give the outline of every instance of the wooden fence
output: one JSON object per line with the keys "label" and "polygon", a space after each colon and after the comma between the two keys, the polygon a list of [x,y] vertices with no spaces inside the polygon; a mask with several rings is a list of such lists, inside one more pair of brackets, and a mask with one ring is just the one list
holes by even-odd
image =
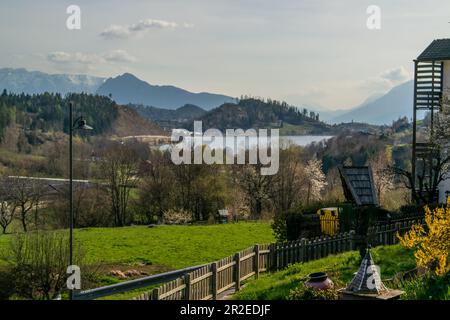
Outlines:
{"label": "wooden fence", "polygon": [[[258,278],[261,272],[281,270],[285,268],[290,264],[309,261],[323,258],[329,255],[355,250],[355,235],[354,231],[331,236],[324,236],[311,239],[303,239],[289,242],[266,244],[260,244],[241,251],[233,255],[204,266],[172,281],[166,283],[150,292],[144,293],[134,299],[137,300],[215,300],[219,295],[228,290],[239,291],[243,281],[253,278]],[[410,229],[413,224],[423,224],[423,218],[415,218],[407,220],[388,224],[379,225],[369,229],[369,241],[373,246],[380,245],[392,245],[398,242],[397,233],[403,234]]]}

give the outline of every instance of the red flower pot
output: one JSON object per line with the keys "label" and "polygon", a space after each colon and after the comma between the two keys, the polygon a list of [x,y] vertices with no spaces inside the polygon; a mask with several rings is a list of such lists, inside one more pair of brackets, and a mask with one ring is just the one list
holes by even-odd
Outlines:
{"label": "red flower pot", "polygon": [[305,281],[305,287],[314,288],[312,289],[321,290],[325,290],[334,288],[334,284],[333,282],[328,276],[325,272],[319,272],[315,273],[312,273],[308,275],[309,279],[306,283]]}

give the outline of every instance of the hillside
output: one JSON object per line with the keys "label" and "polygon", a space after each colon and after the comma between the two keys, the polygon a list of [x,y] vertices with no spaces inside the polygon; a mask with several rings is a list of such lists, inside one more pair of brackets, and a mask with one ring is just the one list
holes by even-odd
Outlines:
{"label": "hillside", "polygon": [[128,106],[118,106],[118,116],[113,125],[108,133],[114,136],[122,137],[138,135],[168,135],[160,126],[146,118],[141,116],[137,111],[132,108]]}
{"label": "hillside", "polygon": [[203,116],[206,112],[205,110],[195,105],[187,104],[174,110],[141,105],[130,105],[129,106],[137,111],[140,115],[144,117],[152,120],[156,122],[161,122],[170,121],[181,122],[187,120],[191,120]]}
{"label": "hillside", "polygon": [[[240,101],[236,104],[232,103],[227,103],[207,113],[198,119],[203,122],[203,128],[216,128],[222,130],[230,128],[240,128],[244,129],[255,128],[280,128],[283,134],[284,128],[289,128],[289,130],[298,134],[324,134],[330,132],[331,127],[318,120],[318,114],[314,113],[307,114],[292,106],[290,106],[283,102],[268,100],[267,102],[257,99],[245,99]],[[192,129],[192,123],[188,124],[187,129]]]}
{"label": "hillside", "polygon": [[384,124],[389,124],[398,119],[405,116],[411,119],[413,106],[413,81],[409,81],[407,82],[395,87],[384,95],[372,101],[369,101],[354,109],[348,112],[338,116],[332,119],[332,122],[338,123],[343,122],[362,122],[381,125]]}
{"label": "hillside", "polygon": [[153,85],[141,80],[129,73],[112,78],[107,79],[97,90],[98,94],[112,97],[118,104],[140,104],[162,108],[175,109],[184,104],[192,104],[208,110],[218,106],[226,102],[230,102],[235,99],[224,95],[214,94],[204,92],[200,93],[193,93],[183,89],[173,86],[163,85],[165,86]]}
{"label": "hillside", "polygon": [[18,126],[22,128],[20,132],[22,143],[28,145],[40,144],[38,137],[39,132],[69,132],[68,112],[70,100],[74,105],[74,117],[83,116],[86,121],[93,129],[88,135],[96,135],[111,134],[129,136],[127,135],[145,134],[149,135],[154,134],[160,135],[164,132],[154,123],[142,117],[133,109],[117,105],[113,100],[103,96],[84,94],[70,94],[64,98],[59,94],[53,94],[47,93],[35,95],[13,94],[4,91],[0,96],[0,142],[2,142],[6,129],[11,126]]}

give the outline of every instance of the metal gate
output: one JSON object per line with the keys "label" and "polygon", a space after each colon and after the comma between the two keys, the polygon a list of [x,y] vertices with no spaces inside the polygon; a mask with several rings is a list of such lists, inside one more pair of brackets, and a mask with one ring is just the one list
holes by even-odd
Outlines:
{"label": "metal gate", "polygon": [[317,213],[319,215],[320,219],[321,230],[322,234],[331,236],[335,235],[339,233],[339,214],[340,208],[336,207],[333,207],[329,208],[323,208],[318,210]]}

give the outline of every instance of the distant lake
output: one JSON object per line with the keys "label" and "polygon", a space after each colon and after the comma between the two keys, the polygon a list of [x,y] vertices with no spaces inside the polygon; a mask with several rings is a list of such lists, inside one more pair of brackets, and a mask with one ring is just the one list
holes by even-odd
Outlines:
{"label": "distant lake", "polygon": [[[280,136],[280,144],[281,148],[285,148],[290,145],[295,145],[304,147],[313,143],[324,141],[331,139],[334,136],[312,135],[298,135],[296,136]],[[253,147],[257,145],[257,137],[249,137],[245,148]],[[184,137],[183,143],[190,144],[192,145],[193,137]],[[171,148],[171,144],[164,144],[159,146],[160,150],[166,150]],[[215,143],[212,143],[206,140],[202,142],[214,148]],[[240,148],[244,148],[244,145],[240,144]]]}
{"label": "distant lake", "polygon": [[332,136],[308,135],[299,135],[297,136],[282,136],[280,137],[281,143],[290,143],[294,145],[302,146],[306,146],[313,143],[318,142],[325,141],[330,139],[334,137]]}

